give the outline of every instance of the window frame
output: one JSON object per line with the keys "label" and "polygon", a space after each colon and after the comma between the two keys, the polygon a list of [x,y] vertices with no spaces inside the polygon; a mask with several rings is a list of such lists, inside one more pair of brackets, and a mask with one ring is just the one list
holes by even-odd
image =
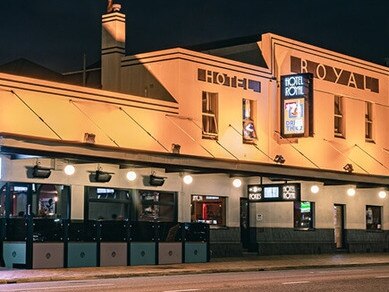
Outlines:
{"label": "window frame", "polygon": [[212,92],[202,91],[202,139],[211,139],[218,140],[218,93]]}
{"label": "window frame", "polygon": [[[255,116],[256,110],[256,101],[254,100],[243,98],[242,101],[242,133],[243,143],[248,144],[255,144],[255,143],[258,138],[256,131],[256,125],[255,127],[256,121],[256,114]],[[245,134],[245,126],[249,123],[251,123],[253,127],[253,137],[247,137]],[[247,118],[245,115],[247,105],[248,102],[249,108],[250,115]]]}
{"label": "window frame", "polygon": [[[382,206],[372,205],[366,205],[365,212],[365,221],[366,231],[382,231],[382,222],[383,208]],[[371,213],[372,219],[371,217],[372,222],[370,223],[368,223],[368,211],[369,207],[372,211],[372,215]],[[376,217],[373,215],[377,215],[377,212],[379,216]],[[377,217],[380,220],[376,220]],[[376,225],[375,229],[374,226],[374,225]]]}
{"label": "window frame", "polygon": [[335,95],[334,98],[334,136],[337,137],[344,138],[345,136],[345,131],[344,110],[344,98],[343,96]]}
{"label": "window frame", "polygon": [[[226,228],[227,226],[227,198],[226,196],[206,195],[192,194],[191,197],[191,222],[196,222],[205,223],[209,224],[211,228]],[[206,204],[217,203],[222,204],[221,211],[222,213],[220,217],[221,217],[221,223],[210,223],[206,221],[209,220],[218,220],[216,219],[200,219],[196,218],[196,209],[195,205],[201,203],[201,208],[203,211],[203,204]],[[217,198],[219,199],[207,199],[207,197],[212,197]]]}
{"label": "window frame", "polygon": [[370,142],[374,142],[374,136],[373,138],[374,133],[373,128],[373,121],[374,117],[373,108],[373,103],[368,101],[366,101],[365,104],[365,141]]}

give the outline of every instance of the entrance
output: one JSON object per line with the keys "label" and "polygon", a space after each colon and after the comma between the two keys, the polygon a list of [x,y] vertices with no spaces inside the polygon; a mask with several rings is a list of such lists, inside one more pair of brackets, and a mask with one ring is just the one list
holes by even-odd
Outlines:
{"label": "entrance", "polygon": [[244,249],[248,249],[250,244],[250,232],[249,227],[250,229],[249,222],[249,203],[248,198],[240,198],[240,222],[241,238],[241,242]]}
{"label": "entrance", "polygon": [[344,205],[339,204],[335,204],[334,207],[334,232],[335,244],[337,249],[342,249],[345,247],[344,228]]}

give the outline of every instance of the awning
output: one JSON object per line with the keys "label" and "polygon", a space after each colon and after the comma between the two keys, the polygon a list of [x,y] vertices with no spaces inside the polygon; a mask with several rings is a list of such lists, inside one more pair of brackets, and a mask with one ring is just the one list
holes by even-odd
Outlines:
{"label": "awning", "polygon": [[49,158],[73,159],[82,162],[93,162],[117,164],[122,166],[133,165],[163,168],[168,172],[176,171],[181,172],[185,171],[196,173],[225,173],[240,176],[254,176],[274,178],[280,180],[311,181],[322,182],[325,184],[351,184],[360,187],[382,187],[389,186],[389,176],[351,173],[330,170],[307,168],[255,162],[229,159],[221,159],[171,153],[165,153],[118,147],[102,146],[93,144],[59,140],[41,139],[43,138],[4,133],[0,133],[0,154],[10,155],[16,158],[19,154],[30,155],[34,155]]}

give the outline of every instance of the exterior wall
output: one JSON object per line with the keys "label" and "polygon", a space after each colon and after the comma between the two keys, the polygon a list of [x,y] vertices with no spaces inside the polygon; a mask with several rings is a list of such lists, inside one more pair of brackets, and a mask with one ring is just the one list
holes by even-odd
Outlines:
{"label": "exterior wall", "polygon": [[[250,219],[252,231],[258,243],[258,254],[287,254],[310,253],[328,253],[336,251],[334,233],[334,204],[344,205],[345,248],[352,252],[384,252],[389,250],[388,240],[389,206],[388,200],[379,198],[377,194],[380,189],[357,189],[356,195],[352,197],[347,195],[348,186],[328,186],[320,185],[320,191],[316,194],[311,193],[310,188],[314,182],[302,182],[301,189],[301,201],[307,201],[314,202],[314,230],[302,230],[294,229],[294,213],[293,202],[252,203],[250,207]],[[382,206],[382,231],[377,231],[366,230],[366,205]],[[257,214],[261,214],[261,221],[257,221]],[[264,183],[271,183],[265,179]],[[252,181],[248,183],[257,183],[257,181]]]}
{"label": "exterior wall", "polygon": [[[241,161],[273,163],[269,158],[281,153],[286,159],[285,165],[316,169],[314,165],[298,153],[290,144],[294,146],[317,164],[319,168],[339,171],[347,163],[355,160],[355,172],[388,175],[389,155],[386,151],[389,147],[385,129],[387,123],[388,97],[388,69],[383,67],[269,34],[262,37],[261,48],[270,70],[182,49],[175,49],[126,57],[121,60],[121,89],[125,94],[66,85],[4,74],[0,74],[0,132],[5,132],[81,143],[85,133],[96,133],[96,144],[108,146],[165,153],[170,152],[172,143],[181,145],[181,154],[229,159],[232,164]],[[350,251],[372,251],[388,249],[389,210],[388,199],[378,199],[376,189],[359,189],[353,198],[344,194],[348,186],[321,186],[320,193],[313,195],[309,190],[312,183],[302,182],[302,200],[315,202],[315,231],[296,231],[293,227],[293,203],[287,202],[250,204],[250,221],[259,252],[265,254],[275,253],[326,252],[334,251],[333,224],[333,204],[344,204],[346,236]],[[188,186],[182,183],[182,173],[165,173],[163,169],[137,168],[138,178],[134,183],[125,180],[126,169],[121,169],[118,165],[100,164],[104,171],[114,172],[112,180],[103,186],[121,188],[148,189],[141,178],[155,171],[159,175],[168,177],[164,186],[156,189],[178,192],[178,221],[190,221],[191,194],[227,196],[227,228],[211,229],[211,248],[214,256],[228,256],[241,254],[239,227],[239,198],[248,196],[245,187],[247,183],[258,183],[259,177],[246,178],[242,188],[236,189],[231,186],[231,178],[224,174],[210,174],[194,175],[194,182]],[[343,85],[315,78],[314,83],[314,137],[294,139],[290,142],[280,139],[275,132],[280,128],[279,80],[282,75],[291,74],[291,57],[303,59],[377,79],[379,83],[379,92],[355,88],[349,84]],[[71,217],[82,220],[84,204],[84,186],[100,186],[89,182],[87,172],[96,170],[98,163],[78,165],[76,174],[72,177],[65,177],[62,172],[64,162],[49,159],[41,161],[42,166],[53,167],[52,175],[44,182],[71,185],[72,197]],[[218,140],[202,139],[202,91],[218,93],[219,130]],[[242,142],[242,98],[256,101],[256,125],[258,149]],[[241,79],[249,79],[261,82],[261,92],[199,80],[199,69]],[[34,165],[36,160],[12,160],[4,155],[1,181],[34,182],[26,178],[25,167]],[[345,96],[346,139],[333,138],[333,95]],[[365,205],[383,206],[383,232],[366,232]],[[366,143],[364,136],[364,101],[374,102],[374,143]],[[262,214],[262,221],[257,221],[257,214]],[[359,145],[366,153],[354,146]]]}
{"label": "exterior wall", "polygon": [[[260,44],[263,54],[273,74],[279,82],[281,75],[309,72],[314,74],[314,137],[294,140],[295,146],[312,160],[321,168],[339,170],[347,163],[354,161],[355,172],[388,175],[389,155],[384,149],[388,148],[388,139],[385,129],[387,123],[389,88],[389,71],[387,67],[377,65],[344,55],[271,34],[264,34]],[[345,128],[345,139],[339,138],[334,138],[334,103],[333,99],[335,95],[344,96],[345,103],[344,108]],[[373,102],[373,135],[374,143],[365,141],[365,101]],[[280,152],[286,159],[286,164],[301,165],[302,157],[296,154],[290,145],[285,144],[278,148]],[[373,79],[378,82],[378,86],[371,85]],[[279,121],[279,110],[276,115]],[[306,166],[316,168],[312,164]],[[343,153],[341,155],[334,147]],[[369,153],[375,160],[365,153]],[[359,149],[356,144],[364,150]]]}

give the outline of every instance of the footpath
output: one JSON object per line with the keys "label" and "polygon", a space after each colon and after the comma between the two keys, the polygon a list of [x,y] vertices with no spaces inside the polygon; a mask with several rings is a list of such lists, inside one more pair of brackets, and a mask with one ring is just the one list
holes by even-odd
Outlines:
{"label": "footpath", "polygon": [[144,276],[160,276],[186,274],[211,273],[239,272],[281,270],[286,269],[319,268],[384,265],[389,265],[389,253],[381,253],[351,254],[344,253],[340,254],[318,255],[293,255],[271,256],[246,256],[238,258],[216,258],[207,263],[191,263],[163,265],[109,267],[77,268],[45,269],[25,270],[27,269],[12,269],[0,268],[0,284],[30,282],[48,281],[81,280],[103,278],[135,277]]}

